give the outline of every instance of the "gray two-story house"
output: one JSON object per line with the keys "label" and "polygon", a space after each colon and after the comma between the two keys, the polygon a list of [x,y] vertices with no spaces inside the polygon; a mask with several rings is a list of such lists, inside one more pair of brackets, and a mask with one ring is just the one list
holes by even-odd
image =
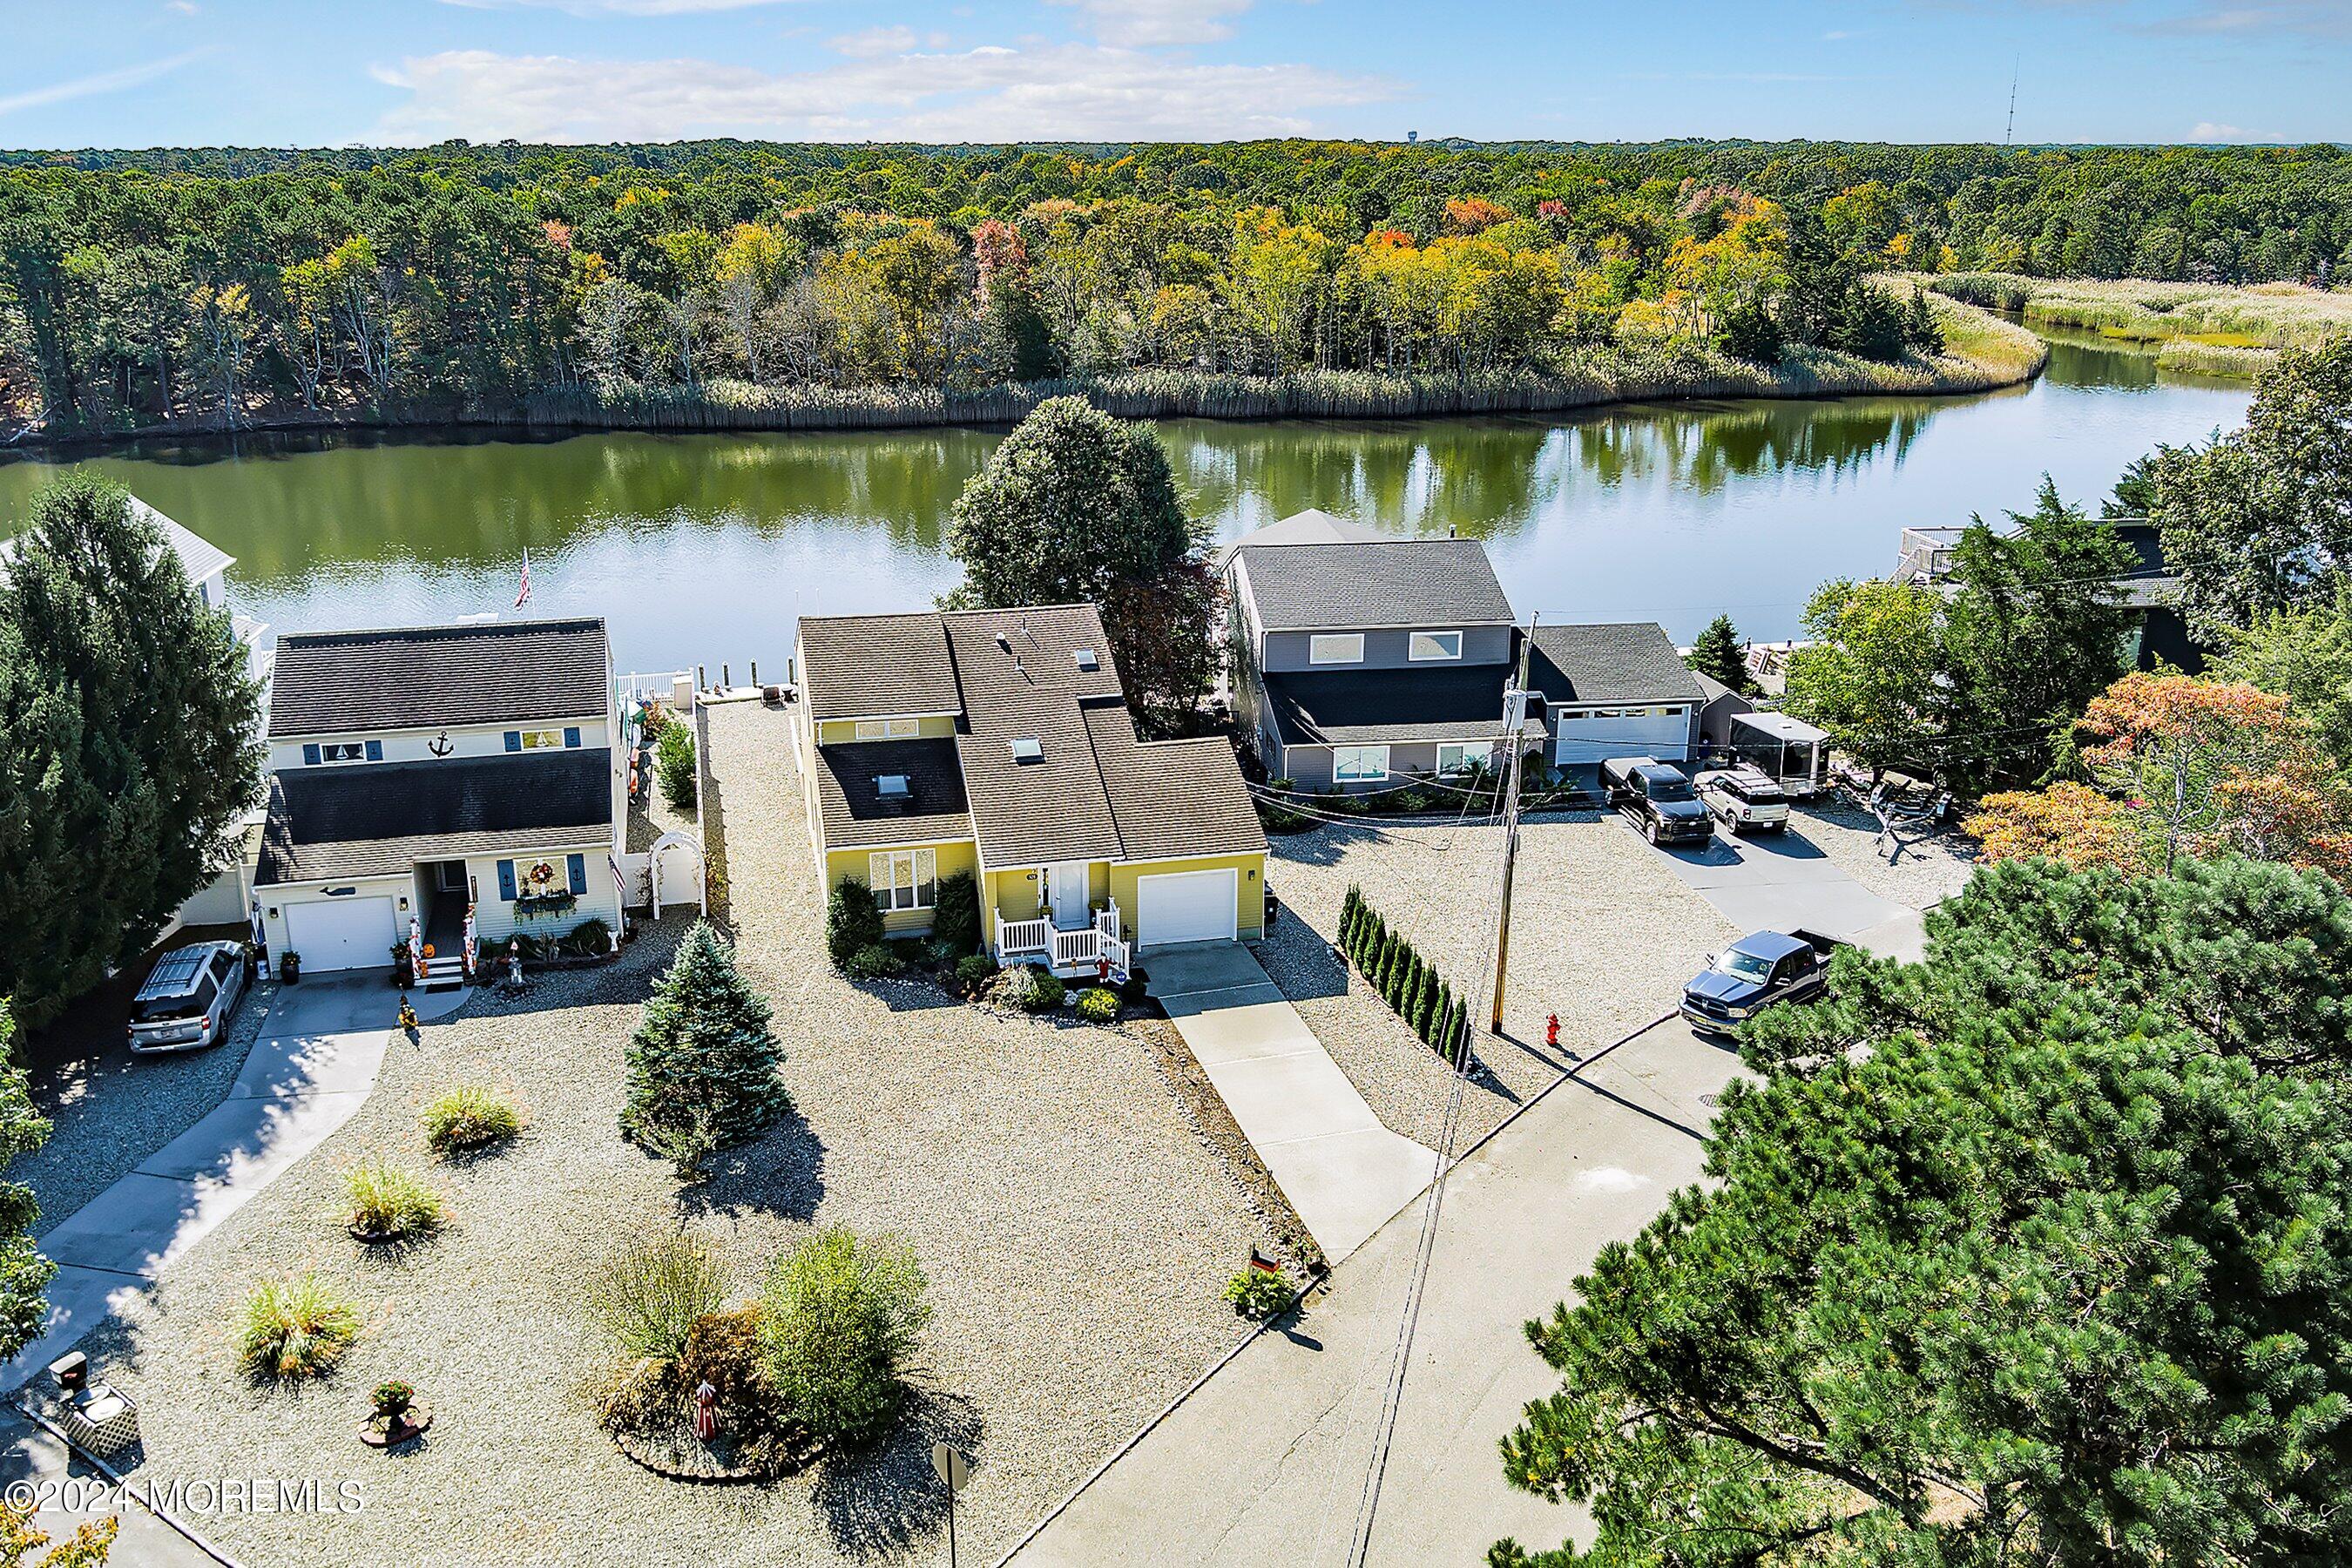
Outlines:
{"label": "gray two-story house", "polygon": [[1370,788],[1402,775],[1446,775],[1490,763],[1517,652],[1513,611],[1478,541],[1459,538],[1370,539],[1290,542],[1276,535],[1244,539],[1227,560],[1234,702],[1270,773],[1306,787]]}

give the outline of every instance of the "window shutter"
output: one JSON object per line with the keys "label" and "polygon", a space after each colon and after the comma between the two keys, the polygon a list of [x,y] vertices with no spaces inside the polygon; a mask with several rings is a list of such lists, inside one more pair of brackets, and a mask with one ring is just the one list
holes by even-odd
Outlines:
{"label": "window shutter", "polygon": [[310,766],[321,765],[321,752],[320,745],[316,743],[305,743],[302,748],[304,764]]}
{"label": "window shutter", "polygon": [[578,749],[582,744],[582,731],[578,726],[567,726],[563,731],[563,744],[566,749]]}
{"label": "window shutter", "polygon": [[376,739],[367,739],[364,743],[365,761],[379,762],[383,760],[383,749],[381,741]]}
{"label": "window shutter", "polygon": [[586,894],[588,887],[584,855],[576,853],[566,856],[567,879],[569,890],[575,897]]}
{"label": "window shutter", "polygon": [[501,859],[497,864],[497,868],[499,894],[502,900],[511,902],[517,898],[517,886],[515,862],[510,859]]}
{"label": "window shutter", "polygon": [[519,752],[522,749],[521,741],[521,734],[520,731],[508,731],[503,733],[504,750],[509,752]]}

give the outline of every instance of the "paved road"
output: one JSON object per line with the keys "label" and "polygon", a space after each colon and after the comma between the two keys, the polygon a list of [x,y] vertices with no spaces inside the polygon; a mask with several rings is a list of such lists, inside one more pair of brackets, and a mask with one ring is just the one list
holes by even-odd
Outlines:
{"label": "paved road", "polygon": [[77,1527],[114,1516],[120,1528],[110,1560],[118,1568],[218,1568],[219,1561],[138,1505],[114,1494],[107,1479],[56,1437],[13,1408],[0,1405],[0,1485],[13,1500],[24,1500],[27,1493],[39,1505],[32,1524],[59,1544],[70,1540]]}
{"label": "paved road", "polygon": [[[1502,1481],[1496,1445],[1528,1401],[1551,1391],[1551,1375],[1525,1343],[1522,1322],[1549,1310],[1606,1241],[1633,1236],[1675,1188],[1697,1179],[1711,1098],[1739,1068],[1729,1051],[1700,1041],[1677,1021],[1655,1026],[1565,1080],[1461,1164],[1446,1184],[1438,1239],[1368,1560],[1376,1564],[1475,1563],[1506,1532],[1529,1546],[1558,1544],[1579,1521],[1575,1514],[1510,1490]],[[1261,1335],[1007,1561],[1015,1568],[1290,1563],[1304,1568],[1344,1562],[1370,1465],[1374,1431],[1424,1208],[1419,1203],[1391,1221],[1335,1272],[1330,1291],[1288,1334]]]}
{"label": "paved road", "polygon": [[1888,956],[1916,960],[1924,935],[1918,912],[1868,889],[1791,826],[1788,831],[1736,837],[1721,830],[1703,845],[1654,847],[1654,851],[1675,877],[1696,890],[1740,931],[1805,928],[1864,945]]}
{"label": "paved road", "polygon": [[[389,1027],[398,1000],[381,972],[320,976],[278,989],[239,1075],[222,1104],[39,1238],[39,1250],[60,1265],[47,1291],[51,1312],[45,1331],[0,1373],[0,1391],[20,1388],[107,1315],[143,1293],[161,1271],[349,1119],[372,1091],[380,1064],[394,1033]],[[470,994],[462,989],[411,994],[421,1019],[438,1018],[455,1011]]]}
{"label": "paved road", "polygon": [[1360,1094],[1247,949],[1232,942],[1154,950],[1148,956],[1149,991],[1166,1006],[1171,1019],[1263,1163],[1328,1258],[1336,1262],[1353,1252],[1426,1185],[1435,1167],[1435,1152],[1383,1126]]}

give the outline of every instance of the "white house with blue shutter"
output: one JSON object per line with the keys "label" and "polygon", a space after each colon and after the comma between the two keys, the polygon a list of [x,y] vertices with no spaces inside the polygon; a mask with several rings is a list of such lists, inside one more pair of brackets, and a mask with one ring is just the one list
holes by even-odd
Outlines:
{"label": "white house with blue shutter", "polygon": [[270,801],[254,884],[270,952],[298,952],[306,973],[387,966],[413,919],[443,965],[457,959],[469,904],[480,939],[563,936],[593,918],[617,933],[623,921],[618,867],[625,839],[627,792],[608,644],[602,619],[580,618],[290,635],[278,643],[268,725]]}

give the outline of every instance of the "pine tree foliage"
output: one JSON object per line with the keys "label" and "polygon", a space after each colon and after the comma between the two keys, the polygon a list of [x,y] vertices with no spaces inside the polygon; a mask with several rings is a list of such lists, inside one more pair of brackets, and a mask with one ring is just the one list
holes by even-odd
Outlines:
{"label": "pine tree foliage", "polygon": [[749,985],[736,966],[733,950],[708,922],[698,922],[685,939],[669,969],[656,984],[627,1051],[625,1103],[620,1121],[625,1135],[677,1163],[683,1174],[695,1174],[711,1151],[759,1137],[790,1109],[791,1100],[780,1078],[782,1051],[771,1027],[770,1004]]}

